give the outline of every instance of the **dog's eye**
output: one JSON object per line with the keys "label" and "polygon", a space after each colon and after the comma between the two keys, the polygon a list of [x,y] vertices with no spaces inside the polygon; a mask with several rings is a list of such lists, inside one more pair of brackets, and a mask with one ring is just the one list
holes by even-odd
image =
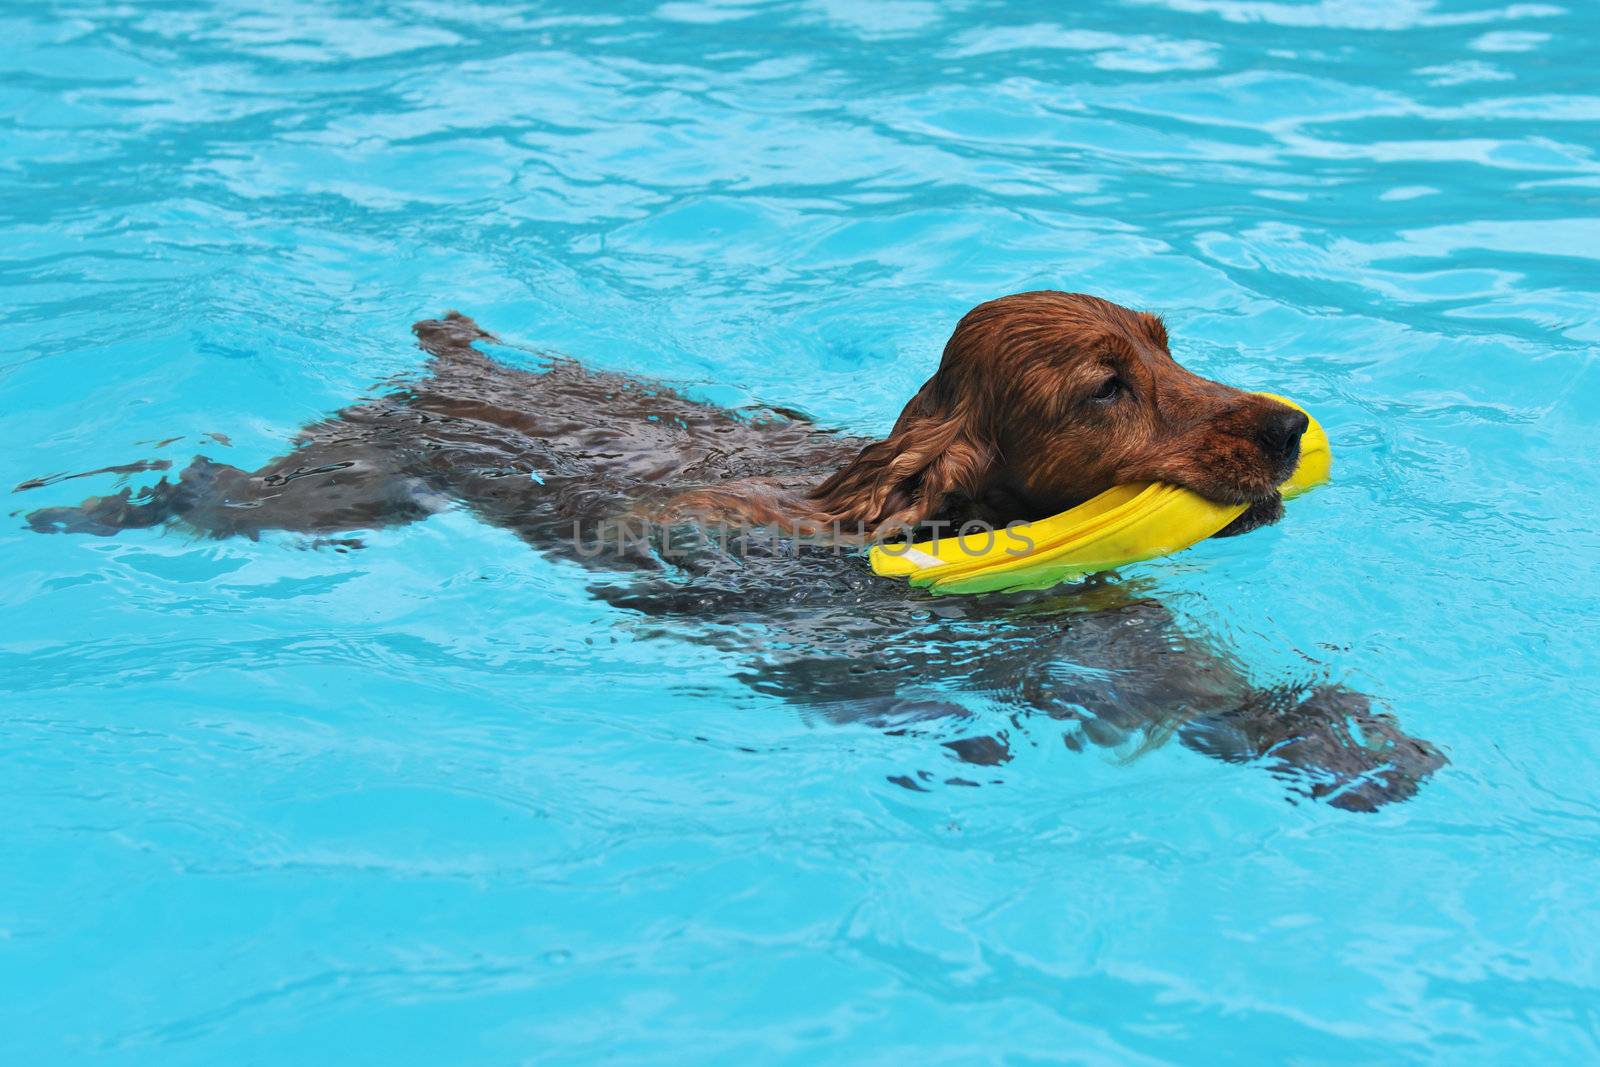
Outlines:
{"label": "dog's eye", "polygon": [[1123,387],[1120,377],[1112,376],[1098,386],[1090,398],[1095,402],[1104,403],[1114,400],[1121,394]]}

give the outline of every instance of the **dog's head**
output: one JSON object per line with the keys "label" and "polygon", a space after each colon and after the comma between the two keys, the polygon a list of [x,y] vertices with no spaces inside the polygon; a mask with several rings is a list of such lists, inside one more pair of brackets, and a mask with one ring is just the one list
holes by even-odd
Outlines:
{"label": "dog's head", "polygon": [[1161,320],[1094,297],[1047,290],[1004,297],[978,306],[961,319],[946,347],[938,371],[908,404],[888,438],[867,447],[856,460],[820,486],[812,496],[830,517],[875,531],[891,525],[913,525],[939,514],[953,498],[966,498],[1005,518],[1032,519],[1054,514],[1122,483],[1160,481],[1180,485],[1220,503],[1252,505],[1225,534],[1274,521],[1282,511],[1277,487],[1294,471],[1307,418],[1292,407],[1194,375],[1173,360]]}

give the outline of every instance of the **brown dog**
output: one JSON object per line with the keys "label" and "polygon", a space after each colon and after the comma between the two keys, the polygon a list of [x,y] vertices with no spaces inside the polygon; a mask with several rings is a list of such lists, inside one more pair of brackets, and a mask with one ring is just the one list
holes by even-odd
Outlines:
{"label": "brown dog", "polygon": [[1153,480],[1181,485],[1217,502],[1251,505],[1223,536],[1274,521],[1282,514],[1277,487],[1294,471],[1307,418],[1294,408],[1196,376],[1173,361],[1162,321],[1091,296],[1045,291],[1013,295],[980,305],[961,319],[945,349],[939,370],[907,405],[888,437],[871,445],[803,496],[741,485],[685,495],[682,505],[759,523],[838,525],[871,535],[890,527],[913,527],[932,519],[981,521],[996,526],[1053,515],[1116,485]]}
{"label": "brown dog", "polygon": [[[1193,375],[1173,361],[1161,320],[1090,296],[1037,291],[983,303],[960,321],[933,376],[906,407],[888,438],[873,442],[818,429],[781,408],[727,412],[657,384],[553,359],[537,370],[519,370],[485,356],[473,343],[494,339],[456,313],[413,328],[432,359],[428,375],[304,430],[292,451],[251,473],[197,457],[175,482],[30,514],[33,529],[107,534],[175,519],[209,536],[256,535],[273,529],[328,536],[412,521],[455,504],[599,575],[591,588],[610,602],[670,624],[669,632],[725,645],[743,660],[750,684],[839,718],[949,734],[974,695],[1071,722],[1067,742],[1138,747],[1176,735],[1192,748],[1232,761],[1261,761],[1303,793],[1362,810],[1409,795],[1444,759],[1432,746],[1408,737],[1358,693],[1313,681],[1258,689],[1231,657],[1178,631],[1165,609],[1122,586],[1095,582],[1060,592],[930,602],[839,557],[838,545],[778,543],[776,551],[733,551],[724,537],[693,536],[671,545],[673,529],[766,526],[837,533],[846,542],[938,521],[1040,519],[1126,481],[1165,480],[1249,509],[1225,534],[1275,520],[1282,511],[1276,488],[1294,468],[1306,419],[1298,410]],[[979,731],[945,746],[967,764],[1000,764],[1009,753],[1005,733]],[[604,537],[604,523],[625,516],[657,519],[650,537]],[[753,649],[743,624],[754,620],[779,640]],[[899,779],[917,788],[932,775]]]}

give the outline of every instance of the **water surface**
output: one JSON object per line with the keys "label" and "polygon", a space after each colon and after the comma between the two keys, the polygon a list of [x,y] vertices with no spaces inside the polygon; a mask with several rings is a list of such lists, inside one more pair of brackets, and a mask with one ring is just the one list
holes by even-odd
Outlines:
{"label": "water surface", "polygon": [[0,1030],[11,1063],[884,1062],[1518,1061],[1594,1058],[1600,1039],[1600,806],[1597,802],[1600,453],[1600,110],[1592,55],[1600,14],[1589,2],[1200,0],[1050,5],[918,2],[531,6],[494,3],[13,3],[1,13],[0,485],[147,459],[264,463],[304,423],[421,364],[408,323],[458,306],[514,344],[667,379],[731,406],[765,399],[860,433],[886,431],[964,310],[993,295],[1040,287],[1088,291],[1165,314],[1178,356],[1204,375],[1296,396],[1332,434],[1337,476],[1276,527],[1129,571],[1195,630],[1236,651],[1262,685],[1316,673],[1373,694],[1453,761],[1413,800],[1365,817],[1291,799],[1270,775],[1181,749],[1070,752],[1053,720],[974,701],[1013,742],[1001,785],[909,792],[889,779],[950,760],[936,728],[913,737],[821,721],[739,681],[740,657],[595,601],[578,572],[455,510],[339,551],[285,535],[217,543],[162,529],[102,539],[29,534],[19,513],[117,487],[114,474],[10,494],[0,526],[0,794]]}

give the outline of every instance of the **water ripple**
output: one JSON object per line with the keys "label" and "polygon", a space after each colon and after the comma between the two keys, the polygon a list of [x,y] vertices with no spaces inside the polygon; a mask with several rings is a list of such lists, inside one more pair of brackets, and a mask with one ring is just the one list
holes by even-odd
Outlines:
{"label": "water ripple", "polygon": [[[778,402],[862,433],[884,430],[929,372],[955,318],[979,299],[1039,286],[1086,290],[1164,313],[1179,356],[1204,374],[1302,397],[1333,434],[1338,476],[1277,526],[1140,570],[1133,580],[1269,684],[1316,671],[1375,694],[1452,761],[1421,796],[1367,818],[1287,802],[1271,776],[1137,736],[1095,752],[1020,697],[938,690],[968,713],[948,723],[842,724],[747,684],[766,633],[646,624],[591,597],[588,576],[456,511],[338,548],[286,537],[220,543],[153,529],[111,540],[34,537],[14,514],[0,530],[0,678],[7,869],[0,881],[0,1022],[15,1062],[450,1062],[1023,1060],[1206,1062],[1219,1055],[1434,1061],[1445,1046],[1474,1062],[1593,1059],[1600,842],[1594,788],[1600,485],[1597,391],[1600,128],[1590,6],[1453,0],[1110,0],[1044,9],[921,0],[508,5],[497,0],[147,4],[54,0],[0,10],[0,307],[0,485],[104,469],[16,494],[6,514],[130,485],[109,468],[203,453],[248,467],[277,453],[297,428],[419,364],[407,324],[459,305],[501,334],[507,361],[550,350],[670,380],[732,407]],[[1013,754],[977,788],[955,785],[950,742],[981,726]]]}

